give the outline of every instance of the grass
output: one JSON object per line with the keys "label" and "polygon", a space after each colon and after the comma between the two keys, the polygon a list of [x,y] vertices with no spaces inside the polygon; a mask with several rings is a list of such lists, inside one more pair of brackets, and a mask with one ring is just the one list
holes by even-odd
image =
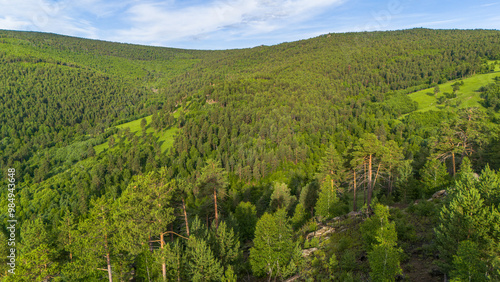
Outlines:
{"label": "grass", "polygon": [[[158,141],[161,145],[161,151],[164,152],[170,148],[174,144],[174,139],[179,130],[176,126],[172,126],[165,130],[157,132],[151,127],[149,126],[152,119],[152,115],[144,117],[148,125],[145,133],[153,133],[154,136],[158,138]],[[116,128],[121,129],[129,128],[132,133],[138,134],[142,134],[142,129],[140,125],[142,120],[142,118],[135,120],[116,126]],[[98,154],[110,148],[107,141],[99,145],[94,146],[94,149],[97,155]],[[172,115],[176,118],[178,118],[182,109],[182,106]],[[117,138],[116,133],[113,137]]]}
{"label": "grass", "polygon": [[[448,107],[464,108],[471,107],[481,107],[480,102],[483,98],[480,98],[480,92],[477,91],[480,87],[493,82],[494,77],[500,76],[500,65],[496,65],[494,72],[483,74],[479,74],[465,79],[452,81],[439,85],[440,91],[437,95],[434,95],[434,88],[430,88],[409,94],[409,97],[418,103],[418,111],[442,110]],[[448,99],[448,102],[442,104],[438,104],[438,98],[444,95],[445,92],[452,93],[452,84],[458,81],[463,81],[464,83],[457,92],[457,98]],[[490,64],[494,62],[490,60]]]}

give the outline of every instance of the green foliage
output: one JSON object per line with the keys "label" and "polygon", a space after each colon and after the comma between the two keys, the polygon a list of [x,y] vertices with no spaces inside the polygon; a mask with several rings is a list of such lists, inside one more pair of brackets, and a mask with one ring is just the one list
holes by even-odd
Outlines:
{"label": "green foliage", "polygon": [[232,267],[230,266],[228,266],[224,274],[224,276],[221,281],[228,282],[236,282],[237,280],[237,276],[234,272]]}
{"label": "green foliage", "polygon": [[[372,250],[373,246],[377,243],[376,235],[377,237],[377,232],[381,227],[382,229],[382,224],[384,220],[379,218],[378,214],[374,214],[363,222],[360,226],[360,229],[362,237],[362,241],[364,250],[368,252]],[[387,218],[386,221],[388,220]]]}
{"label": "green foliage", "polygon": [[410,223],[410,217],[405,213],[403,213],[400,209],[394,208],[390,210],[391,215],[390,217],[393,221],[395,223],[396,233],[400,242],[414,242],[418,240],[414,224]]}
{"label": "green foliage", "polygon": [[[159,248],[154,252],[149,251],[149,245],[143,244],[143,251],[137,256],[135,260],[136,266],[135,271],[136,271],[135,275],[138,279],[142,279],[147,281],[152,280],[160,280],[162,276],[162,272],[159,266],[164,259],[164,258],[158,258],[158,252],[163,251]],[[170,253],[170,246],[166,245],[163,249],[164,253],[167,248],[169,254],[165,256],[165,260],[166,259],[171,258],[175,258],[175,255]],[[173,268],[177,265],[173,262],[169,262],[167,271],[167,275],[173,272],[173,270],[169,268]],[[173,276],[168,278],[173,279]]]}
{"label": "green foliage", "polygon": [[302,206],[305,212],[309,212],[312,215],[314,212],[314,208],[318,199],[318,190],[320,189],[319,184],[317,181],[312,181],[302,188],[300,193],[299,202]]}
{"label": "green foliage", "polygon": [[187,274],[189,278],[193,281],[219,281],[223,276],[224,270],[219,261],[214,257],[213,253],[206,242],[202,239],[200,239],[195,236],[191,236],[188,241],[186,253],[187,258]]}
{"label": "green foliage", "polygon": [[255,205],[249,202],[240,202],[236,208],[234,215],[238,222],[239,234],[242,241],[251,240],[254,238],[255,227],[258,219],[257,217]]}
{"label": "green foliage", "polygon": [[481,103],[487,108],[489,108],[497,112],[500,110],[500,81],[498,80],[497,79],[496,83],[492,83],[486,86],[482,87],[481,86],[480,92],[481,90],[481,97],[485,100]]}
{"label": "green foliage", "polygon": [[88,218],[79,224],[78,231],[75,235],[75,241],[71,245],[70,250],[73,255],[73,260],[66,264],[64,271],[64,275],[72,280],[83,279],[94,279],[100,277],[107,277],[108,273],[99,269],[108,269],[111,264],[107,262],[107,258],[111,258],[115,253],[114,243],[116,238],[114,236],[116,227],[112,219],[111,210],[112,206],[110,200],[103,198],[99,198],[91,203],[92,208],[90,209]]}
{"label": "green foliage", "polygon": [[421,180],[422,184],[422,195],[418,198],[427,198],[431,196],[436,192],[448,186],[450,182],[450,178],[446,168],[445,164],[436,159],[429,159],[420,171]]}
{"label": "green foliage", "polygon": [[482,255],[479,248],[478,244],[472,241],[466,240],[460,242],[458,246],[457,254],[453,256],[452,266],[453,270],[451,273],[452,281],[489,281],[488,276],[488,272],[486,264],[481,257]]}
{"label": "green foliage", "polygon": [[301,228],[307,220],[308,219],[308,215],[305,211],[301,203],[300,203],[296,205],[294,213],[292,219],[291,217],[291,222],[294,229],[296,230]]}
{"label": "green foliage", "polygon": [[434,88],[434,93],[435,95],[439,93],[440,91],[440,89],[438,85],[437,84]]}
{"label": "green foliage", "polygon": [[397,95],[391,96],[388,100],[384,101],[385,106],[390,108],[386,110],[393,112],[396,116],[400,116],[414,111],[418,109],[418,103],[410,98],[408,95],[403,94],[399,94]]}
{"label": "green foliage", "polygon": [[319,172],[318,176],[321,184],[329,185],[331,190],[336,190],[339,188],[339,184],[343,181],[344,175],[344,170],[343,161],[341,157],[338,153],[334,145],[332,143],[327,149],[324,156],[321,160],[319,167]]}
{"label": "green foliage", "polygon": [[220,202],[225,198],[226,194],[226,188],[228,184],[227,171],[221,168],[220,162],[208,159],[205,166],[201,168],[200,175],[196,181],[196,187],[198,191],[198,197],[203,196],[210,199],[210,200],[214,205],[215,223],[217,227],[219,223],[218,212],[218,202]]}
{"label": "green foliage", "polygon": [[372,245],[372,250],[368,252],[368,257],[371,271],[370,275],[373,281],[395,281],[397,274],[401,274],[402,272],[399,261],[402,250],[396,247],[397,243],[397,235],[394,222],[389,222],[389,209],[381,205],[377,204],[375,207],[374,211],[380,223],[380,227],[377,228],[375,237],[376,243]]}
{"label": "green foliage", "polygon": [[339,200],[337,195],[337,191],[331,189],[330,183],[325,181],[321,186],[318,200],[316,204],[315,212],[316,216],[317,216],[323,219],[329,219],[333,218],[336,214],[336,209],[339,204]]}
{"label": "green foliage", "polygon": [[13,281],[44,281],[52,278],[57,275],[59,268],[59,264],[56,259],[57,252],[52,245],[52,239],[41,219],[35,219],[37,220],[26,222],[23,226],[21,232],[22,240],[22,244],[19,249],[19,256],[16,261],[15,275],[13,275]]}
{"label": "green foliage", "polygon": [[[258,275],[281,280],[301,270],[300,250],[293,242],[294,235],[285,215],[294,212],[291,222],[296,229],[315,213],[326,219],[345,212],[349,191],[356,176],[358,201],[366,186],[368,204],[381,187],[389,199],[416,198],[448,185],[444,179],[432,180],[426,160],[439,154],[451,172],[453,156],[458,168],[463,157],[469,155],[475,168],[481,168],[488,162],[497,169],[496,83],[489,85],[498,67],[485,61],[500,54],[498,31],[429,30],[416,29],[388,32],[333,34],[296,42],[240,50],[196,51],[110,43],[39,33],[0,31],[0,168],[15,167],[17,191],[16,216],[26,229],[34,217],[44,221],[38,238],[21,234],[20,245],[27,246],[18,258],[30,261],[28,279],[86,281],[108,279],[108,266],[115,280],[161,280],[163,264],[167,280],[210,280],[229,280],[248,276],[250,268]],[[456,177],[463,186],[475,188],[482,201],[467,200],[460,203],[480,203],[485,207],[487,232],[471,231],[470,236],[493,278],[498,265],[498,249],[493,243],[498,234],[499,180],[495,171],[484,171],[477,181],[467,176],[472,170]],[[320,250],[315,259],[312,279],[332,279],[333,269],[337,280],[367,279],[368,264],[357,265],[362,243],[355,219],[344,238],[339,237],[333,250]],[[375,278],[382,249],[376,235],[382,224],[369,219],[362,229],[371,250]],[[460,235],[463,206],[451,205],[454,216],[443,217],[442,225]],[[462,237],[442,247],[450,271],[461,271],[461,262],[452,263]],[[402,215],[393,214],[402,241],[412,241],[413,229]],[[416,214],[431,215],[433,210],[426,202],[408,208]],[[163,232],[188,237],[186,225],[190,225],[189,240],[175,236],[172,242],[158,243]],[[479,105],[481,92],[489,117],[480,110],[459,109]],[[312,219],[304,230],[315,231],[318,224]],[[446,98],[441,92],[452,93],[452,83],[461,86]],[[277,211],[274,215],[265,214],[257,224],[257,214]],[[6,191],[2,191],[1,203],[7,207]],[[393,251],[385,265],[395,265]],[[249,260],[247,247],[255,236]],[[439,83],[436,95],[426,95]],[[449,190],[451,204],[458,193]],[[240,249],[236,231],[246,246]],[[43,263],[44,271],[30,271]],[[463,78],[464,85],[453,80]],[[7,217],[0,216],[5,227]]]}
{"label": "green foliage", "polygon": [[304,249],[319,247],[319,238],[317,237],[313,237],[310,241],[308,240],[307,239],[304,243]]}
{"label": "green foliage", "polygon": [[419,216],[433,216],[438,215],[439,211],[434,203],[430,201],[420,201],[416,204],[412,204],[408,207],[408,211],[415,214]]}
{"label": "green foliage", "polygon": [[254,275],[261,276],[277,277],[282,279],[294,273],[296,269],[299,256],[297,256],[296,246],[293,241],[292,236],[292,230],[290,226],[284,209],[279,209],[276,213],[272,214],[265,213],[257,223],[255,234],[254,245],[250,250],[250,262]]}
{"label": "green foliage", "polygon": [[477,184],[477,188],[481,196],[484,200],[485,205],[490,206],[495,206],[500,207],[500,179],[499,174],[494,171],[487,165],[480,175],[479,180]]}
{"label": "green foliage", "polygon": [[225,222],[221,222],[217,229],[213,224],[209,239],[209,243],[213,252],[215,257],[220,261],[222,266],[234,265],[237,260],[240,256],[240,243],[238,239],[231,228],[229,228]]}
{"label": "green foliage", "polygon": [[[439,106],[447,101],[446,93],[450,97],[449,102],[454,101],[459,101],[463,103],[457,104],[457,108],[464,108],[477,107],[481,105],[485,107],[490,107],[484,99],[485,97],[482,91],[486,89],[486,85],[491,83],[494,78],[498,76],[498,72],[491,73],[483,72],[484,73],[469,76],[460,81],[450,81],[439,85],[439,91],[435,93],[435,88],[427,88],[423,90],[412,93],[408,95],[414,101],[418,102],[418,111],[426,112],[429,111],[447,111],[452,109],[449,107]],[[434,93],[431,96],[427,95],[428,92]],[[440,91],[444,94],[439,95]],[[483,63],[483,67],[487,66]]]}
{"label": "green foliage", "polygon": [[137,253],[141,252],[141,245],[147,242],[151,235],[158,235],[167,230],[167,226],[175,219],[173,215],[174,210],[170,205],[172,198],[177,191],[173,181],[168,182],[167,171],[165,167],[157,171],[150,172],[146,175],[141,175],[131,182],[115,206],[115,211],[113,215],[113,220],[117,223],[118,233],[121,239],[118,243],[118,247],[131,253]]}
{"label": "green foliage", "polygon": [[347,249],[342,255],[339,266],[342,271],[342,273],[348,273],[351,271],[355,270],[357,266],[357,262],[356,255],[355,251]]}
{"label": "green foliage", "polygon": [[[475,249],[480,253],[481,257],[492,257],[489,263],[494,264],[495,259],[498,255],[498,247],[497,236],[499,228],[498,219],[500,216],[497,207],[485,203],[478,189],[479,180],[475,178],[468,162],[464,162],[462,168],[457,177],[455,188],[452,192],[451,198],[448,204],[443,206],[440,213],[440,223],[435,229],[438,246],[440,253],[444,260],[442,266],[445,271],[455,271],[462,273],[463,269],[453,269],[458,265],[462,265],[463,254],[458,254],[459,242],[468,240],[471,243],[464,243],[462,250],[464,252],[470,252]],[[458,256],[456,263],[453,265],[455,256]]]}
{"label": "green foliage", "polygon": [[328,262],[328,269],[330,273],[331,278],[334,278],[335,276],[335,269],[337,268],[338,264],[339,263],[335,254],[333,254],[330,258]]}
{"label": "green foliage", "polygon": [[285,209],[285,210],[289,208],[291,204],[296,201],[296,197],[291,195],[290,190],[290,189],[286,184],[282,183],[274,183],[273,188],[273,192],[271,196],[271,207],[273,211],[275,211],[279,209]]}

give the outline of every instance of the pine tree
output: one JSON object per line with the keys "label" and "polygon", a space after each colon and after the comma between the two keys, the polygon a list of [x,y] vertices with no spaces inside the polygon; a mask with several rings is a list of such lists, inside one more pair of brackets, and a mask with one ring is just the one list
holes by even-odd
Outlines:
{"label": "pine tree", "polygon": [[67,252],[69,261],[72,262],[73,256],[71,250],[71,246],[75,240],[76,226],[74,216],[70,211],[66,211],[64,215],[59,222],[58,231],[59,232],[58,241],[64,251]]}
{"label": "pine tree", "polygon": [[300,204],[302,204],[304,211],[310,213],[311,218],[314,214],[314,209],[316,205],[317,199],[318,201],[319,186],[318,181],[313,180],[313,181],[309,183],[301,189],[299,200]]}
{"label": "pine tree", "polygon": [[271,202],[270,204],[272,208],[272,210],[277,210],[281,208],[288,209],[292,203],[296,201],[296,197],[291,195],[290,188],[284,183],[274,183],[273,188],[273,192],[271,196]]}
{"label": "pine tree", "polygon": [[478,244],[474,242],[469,240],[465,240],[460,242],[458,246],[457,254],[453,256],[451,276],[451,281],[491,281],[488,278],[488,270],[487,266],[482,257],[483,255],[479,248]]}
{"label": "pine tree", "polygon": [[254,236],[255,229],[258,218],[257,219],[256,209],[255,205],[249,202],[240,202],[236,208],[234,215],[238,223],[239,234],[242,241],[244,242],[248,240],[253,240]]}
{"label": "pine tree", "polygon": [[238,239],[235,235],[232,229],[228,227],[226,223],[223,221],[219,224],[219,228],[212,226],[209,238],[209,243],[214,254],[214,257],[218,259],[223,266],[233,265],[240,256],[240,243]]}
{"label": "pine tree", "polygon": [[73,255],[74,261],[68,264],[65,270],[65,276],[72,280],[79,279],[103,278],[103,271],[105,271],[107,279],[111,282],[113,279],[113,273],[111,261],[112,256],[115,252],[115,240],[114,236],[116,227],[113,221],[111,212],[112,204],[111,199],[99,198],[91,203],[92,207],[89,212],[88,218],[79,224],[78,231],[75,235],[75,242],[70,246],[70,250]]}
{"label": "pine tree", "polygon": [[325,155],[322,159],[319,166],[319,172],[318,177],[322,185],[325,181],[332,191],[338,191],[340,184],[344,178],[344,172],[343,161],[341,157],[338,153],[333,143],[326,151]]}
{"label": "pine tree", "polygon": [[227,172],[222,168],[219,162],[209,159],[206,164],[201,170],[201,174],[196,182],[196,186],[201,194],[206,196],[213,197],[214,208],[215,216],[215,223],[217,228],[219,222],[218,201],[223,200],[226,194],[226,188],[228,184],[227,176]]}
{"label": "pine tree", "polygon": [[300,203],[296,205],[293,217],[292,216],[291,222],[294,229],[298,229],[303,226],[303,225],[307,219],[307,214],[304,209],[302,204]]}
{"label": "pine tree", "polygon": [[477,187],[481,195],[485,202],[485,205],[490,206],[500,206],[500,178],[498,174],[494,171],[490,169],[488,164],[482,171],[478,182]]}
{"label": "pine tree", "polygon": [[449,182],[449,175],[446,170],[446,166],[437,159],[429,159],[420,171],[421,180],[423,185],[423,195],[420,197],[428,197],[437,191],[444,188],[448,186]]}
{"label": "pine tree", "polygon": [[384,148],[381,143],[374,134],[366,134],[359,140],[359,144],[355,146],[352,154],[353,158],[350,164],[356,168],[363,166],[363,172],[367,179],[366,184],[368,189],[367,198],[367,205],[370,210],[371,202],[374,186],[378,176],[382,162],[380,157],[384,155]]}
{"label": "pine tree", "polygon": [[370,275],[373,281],[395,281],[396,275],[402,273],[399,260],[400,254],[402,253],[402,249],[396,247],[397,243],[397,235],[394,222],[389,222],[389,208],[381,205],[377,204],[374,210],[378,220],[380,220],[380,228],[377,229],[375,238],[377,243],[372,246],[372,250],[368,253],[368,257],[371,271]]}
{"label": "pine tree", "polygon": [[[160,248],[165,246],[164,234],[168,233],[168,225],[176,219],[173,214],[174,209],[171,205],[171,201],[176,192],[177,187],[173,181],[168,181],[167,170],[164,166],[159,172],[154,171],[147,174],[138,176],[127,188],[118,202],[114,214],[114,220],[117,224],[119,236],[116,236],[122,240],[117,241],[117,247],[130,253],[136,255],[141,252],[141,244],[147,243],[151,236],[159,236]],[[162,271],[166,276],[165,264],[162,264]]]}
{"label": "pine tree", "polygon": [[476,186],[478,183],[474,176],[470,166],[470,162],[465,160],[460,171],[457,176],[454,190],[451,191],[451,198],[448,204],[443,206],[440,213],[440,223],[435,229],[438,248],[444,261],[442,266],[448,274],[452,267],[453,256],[457,254],[458,242],[468,240],[478,244],[479,250],[486,252],[490,250],[497,253],[496,240],[495,235],[498,229],[499,224],[496,222],[498,214],[498,210],[494,207],[490,207],[486,206]]}
{"label": "pine tree", "polygon": [[[182,244],[177,239],[173,243],[169,243],[165,244],[164,248],[159,248],[154,250],[153,256],[157,265],[165,265],[165,277],[167,281],[182,281],[186,279],[186,267],[187,269],[185,251]],[[155,281],[163,279],[163,267],[161,272],[156,270],[158,274],[157,279],[150,279],[151,281]],[[156,271],[149,270],[150,272],[149,276],[154,278],[153,274]],[[146,253],[150,253],[148,249]]]}
{"label": "pine tree", "polygon": [[23,278],[18,281],[42,281],[49,280],[55,277],[59,269],[59,264],[56,260],[56,250],[53,248],[52,243],[53,239],[47,231],[42,220],[39,218],[33,221],[29,221],[24,224],[21,231],[22,241],[19,251],[19,257],[16,266],[15,278]]}
{"label": "pine tree", "polygon": [[293,233],[286,216],[286,210],[280,209],[274,214],[270,214],[266,213],[261,217],[257,223],[255,234],[254,245],[250,250],[250,262],[254,275],[261,277],[267,274],[270,278],[274,277],[285,278],[285,274],[292,274],[297,264],[295,245],[292,238]]}
{"label": "pine tree", "polygon": [[192,194],[192,184],[185,180],[180,178],[172,180],[172,183],[175,187],[177,204],[181,206],[183,219],[184,219],[184,224],[186,231],[187,236],[189,237],[190,233],[188,219],[186,203],[187,198],[191,196]]}
{"label": "pine tree", "polygon": [[385,167],[385,174],[387,175],[388,189],[387,188],[388,195],[392,195],[393,189],[394,175],[397,168],[402,165],[404,157],[403,154],[403,148],[398,145],[394,140],[389,140],[384,147],[384,152],[382,156],[382,162]]}
{"label": "pine tree", "polygon": [[0,232],[0,240],[5,243],[0,245],[0,273],[6,274],[11,267],[11,266],[7,264],[12,263],[13,266],[15,262],[11,262],[9,257],[7,257],[11,255],[11,246],[9,246],[8,241],[8,237],[3,233],[5,232]]}
{"label": "pine tree", "polygon": [[[315,215],[323,219],[329,219],[335,216],[335,207],[339,204],[339,200],[337,196],[337,190],[332,190],[329,182],[330,181],[325,181],[320,187],[319,197],[315,209]],[[327,176],[327,180],[328,180],[329,176]]]}
{"label": "pine tree", "polygon": [[224,271],[222,265],[221,267],[220,261],[215,258],[212,251],[206,241],[202,239],[195,236],[191,236],[187,244],[186,254],[187,266],[187,273],[191,280],[192,281],[219,281],[222,279]]}

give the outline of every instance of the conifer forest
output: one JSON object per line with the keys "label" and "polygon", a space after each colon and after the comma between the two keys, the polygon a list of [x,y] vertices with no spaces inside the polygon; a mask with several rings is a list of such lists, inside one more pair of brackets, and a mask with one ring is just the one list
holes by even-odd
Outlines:
{"label": "conifer forest", "polygon": [[405,30],[324,34],[310,39],[252,48],[221,50],[194,50],[115,43],[44,33],[0,30],[0,225],[0,281],[500,281],[500,30],[437,30],[418,28]]}

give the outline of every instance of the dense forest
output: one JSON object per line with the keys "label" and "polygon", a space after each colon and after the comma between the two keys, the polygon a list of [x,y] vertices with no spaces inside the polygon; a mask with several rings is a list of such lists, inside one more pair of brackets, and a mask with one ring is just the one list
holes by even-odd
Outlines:
{"label": "dense forest", "polygon": [[294,281],[499,281],[500,277],[500,31],[490,30],[441,30],[413,29],[399,31],[328,34],[306,40],[245,49],[212,51],[152,47],[82,39],[51,34],[0,30],[0,148],[2,227],[0,276],[6,281]]}

